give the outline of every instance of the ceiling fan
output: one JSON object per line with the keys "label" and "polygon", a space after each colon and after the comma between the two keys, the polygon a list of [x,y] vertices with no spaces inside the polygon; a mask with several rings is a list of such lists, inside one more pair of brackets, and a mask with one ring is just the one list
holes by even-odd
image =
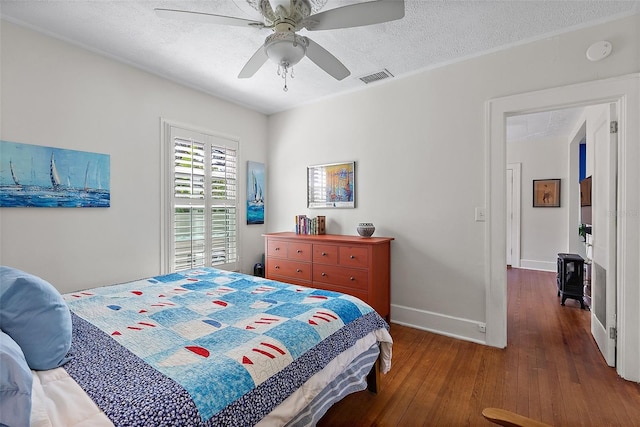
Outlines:
{"label": "ceiling fan", "polygon": [[287,90],[286,79],[293,66],[306,56],[318,66],[337,80],[341,80],[350,75],[350,71],[333,55],[317,43],[305,36],[297,35],[298,30],[305,29],[310,31],[327,30],[364,26],[396,20],[404,17],[404,0],[378,0],[344,6],[316,13],[328,0],[246,0],[262,14],[264,22],[199,12],[158,8],[154,10],[159,17],[217,24],[250,27],[261,29],[266,28],[274,30],[248,61],[239,74],[238,78],[248,78],[253,76],[269,58],[278,64],[278,72],[285,80],[284,90]]}

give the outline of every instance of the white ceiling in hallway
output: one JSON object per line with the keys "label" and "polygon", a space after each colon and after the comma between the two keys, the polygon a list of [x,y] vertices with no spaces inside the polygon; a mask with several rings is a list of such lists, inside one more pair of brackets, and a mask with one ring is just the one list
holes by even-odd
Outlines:
{"label": "white ceiling in hallway", "polygon": [[574,130],[575,126],[585,107],[577,107],[548,111],[540,112],[508,117],[506,125],[506,137],[507,143],[520,142],[530,142],[544,139],[552,137],[571,137],[570,133]]}

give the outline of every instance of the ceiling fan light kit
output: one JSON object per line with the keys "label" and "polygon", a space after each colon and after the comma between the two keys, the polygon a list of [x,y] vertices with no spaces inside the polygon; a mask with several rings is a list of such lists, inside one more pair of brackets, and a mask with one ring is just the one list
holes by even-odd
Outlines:
{"label": "ceiling fan light kit", "polygon": [[308,44],[305,37],[299,36],[294,33],[274,33],[269,36],[265,42],[264,48],[269,59],[270,59],[279,65],[288,67],[296,64],[305,56]]}
{"label": "ceiling fan light kit", "polygon": [[350,75],[349,71],[338,59],[317,43],[307,37],[298,35],[297,31],[304,29],[311,31],[349,28],[393,21],[404,17],[404,0],[376,0],[344,6],[317,13],[328,0],[245,0],[262,14],[264,22],[254,21],[240,18],[188,11],[165,9],[154,9],[159,17],[256,28],[271,28],[273,32],[250,58],[238,75],[239,78],[248,78],[253,76],[269,58],[278,65],[278,74],[284,78],[285,82],[283,90],[287,91],[286,79],[290,72],[293,78],[292,67],[306,56],[319,67],[336,79],[341,80]]}
{"label": "ceiling fan light kit", "polygon": [[278,75],[281,75],[284,80],[284,85],[283,90],[288,92],[287,77],[291,69],[291,78],[294,78],[292,67],[300,61],[306,54],[308,43],[307,39],[292,32],[276,32],[267,37],[264,46],[266,56],[278,65]]}

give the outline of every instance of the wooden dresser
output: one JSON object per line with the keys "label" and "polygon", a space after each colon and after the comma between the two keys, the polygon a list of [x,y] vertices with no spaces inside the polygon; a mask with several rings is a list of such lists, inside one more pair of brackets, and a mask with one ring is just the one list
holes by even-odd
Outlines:
{"label": "wooden dresser", "polygon": [[383,317],[389,320],[390,310],[390,243],[394,238],[378,237],[365,238],[356,236],[336,235],[301,235],[291,232],[265,234],[265,269],[267,278],[284,282],[349,294],[361,299],[370,305]]}

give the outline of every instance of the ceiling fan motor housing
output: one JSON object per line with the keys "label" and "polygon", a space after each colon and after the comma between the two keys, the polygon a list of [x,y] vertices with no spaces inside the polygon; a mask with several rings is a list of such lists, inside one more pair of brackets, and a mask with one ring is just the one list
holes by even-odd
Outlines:
{"label": "ceiling fan motor housing", "polygon": [[273,61],[280,65],[290,67],[296,64],[305,56],[308,45],[307,39],[292,32],[276,32],[267,37],[264,45],[267,56]]}
{"label": "ceiling fan motor housing", "polygon": [[310,15],[312,11],[312,5],[309,0],[259,0],[258,6],[259,10],[263,16],[267,25],[276,25],[282,21],[287,20],[293,24],[291,31],[297,30],[297,24]]}

